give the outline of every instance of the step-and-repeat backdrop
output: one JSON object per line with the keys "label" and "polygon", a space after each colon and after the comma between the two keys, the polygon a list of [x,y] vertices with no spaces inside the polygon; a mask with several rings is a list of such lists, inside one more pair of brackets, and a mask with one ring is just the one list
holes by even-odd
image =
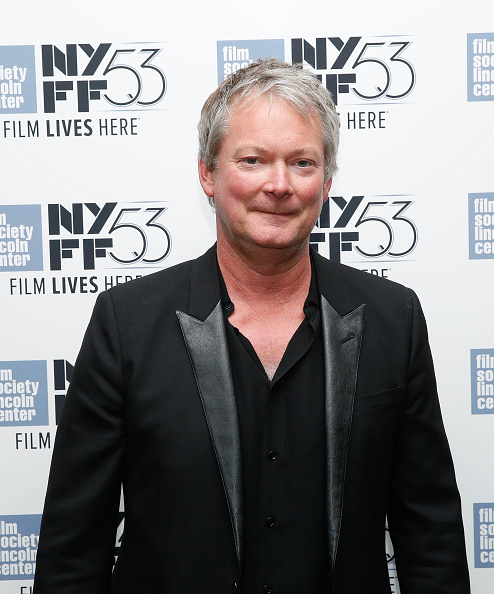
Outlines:
{"label": "step-and-repeat backdrop", "polygon": [[[27,594],[31,591],[43,501],[57,423],[80,343],[96,297],[101,291],[201,254],[214,240],[214,216],[198,183],[196,127],[201,105],[220,80],[259,57],[274,56],[313,70],[334,96],[341,119],[342,139],[338,173],[310,242],[327,257],[413,287],[419,292],[428,320],[442,406],[461,492],[474,594],[491,594],[494,589],[494,307],[494,7],[484,0],[472,0],[460,8],[443,8],[422,0],[405,6],[381,1],[345,3],[284,1],[240,3],[221,1],[203,4],[157,2],[86,2],[78,7],[59,0],[3,5],[0,26],[0,420],[0,593]],[[400,592],[390,544],[389,565],[392,591]],[[116,553],[123,528],[123,519],[116,538]]]}

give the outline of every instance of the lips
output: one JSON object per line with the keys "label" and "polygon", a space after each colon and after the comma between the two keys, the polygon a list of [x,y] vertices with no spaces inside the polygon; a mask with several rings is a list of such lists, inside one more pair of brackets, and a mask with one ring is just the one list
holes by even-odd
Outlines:
{"label": "lips", "polygon": [[295,214],[294,212],[276,211],[271,211],[260,209],[256,209],[257,211],[258,212],[269,215],[280,216],[287,216]]}

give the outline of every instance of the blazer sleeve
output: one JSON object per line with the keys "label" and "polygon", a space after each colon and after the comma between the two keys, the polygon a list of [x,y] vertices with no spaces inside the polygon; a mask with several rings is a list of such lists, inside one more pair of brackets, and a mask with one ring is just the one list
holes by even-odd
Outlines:
{"label": "blazer sleeve", "polygon": [[410,340],[406,399],[391,476],[388,510],[388,522],[395,555],[401,594],[468,594],[470,590],[459,494],[457,488],[452,459],[442,421],[431,354],[428,341],[426,324],[418,298],[412,291],[407,303],[410,323]]}
{"label": "blazer sleeve", "polygon": [[34,588],[35,594],[108,594],[110,588],[120,496],[122,460],[126,442],[124,420],[124,402],[125,386],[117,322],[110,294],[105,292],[98,297],[77,361],[63,408],[55,443],[41,528]]}

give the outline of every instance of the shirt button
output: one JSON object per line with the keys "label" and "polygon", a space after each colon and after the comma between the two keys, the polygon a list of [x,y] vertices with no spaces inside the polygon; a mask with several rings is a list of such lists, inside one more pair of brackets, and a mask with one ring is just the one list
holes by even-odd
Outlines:
{"label": "shirt button", "polygon": [[263,588],[263,593],[266,594],[271,594],[273,590],[272,591],[272,587],[268,584],[265,584]]}
{"label": "shirt button", "polygon": [[227,300],[223,302],[223,306],[226,311],[231,310],[233,307],[233,303],[229,300]]}
{"label": "shirt button", "polygon": [[273,450],[272,450],[268,452],[268,458],[272,461],[274,461],[277,457],[277,452]]}
{"label": "shirt button", "polygon": [[266,519],[266,525],[269,527],[273,527],[275,524],[275,519],[271,516]]}

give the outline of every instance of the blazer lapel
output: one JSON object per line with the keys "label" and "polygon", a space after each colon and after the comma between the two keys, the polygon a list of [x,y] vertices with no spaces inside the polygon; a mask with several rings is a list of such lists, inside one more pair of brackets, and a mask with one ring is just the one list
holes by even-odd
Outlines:
{"label": "blazer lapel", "polygon": [[[189,356],[194,372],[197,386],[206,418],[221,475],[230,513],[238,561],[241,565],[242,553],[243,519],[243,497],[240,436],[234,389],[229,359],[224,316],[219,298],[219,290],[215,248],[196,261],[191,280],[191,297],[190,312],[197,315],[190,315],[180,311],[176,312],[182,331]],[[216,304],[211,312],[211,301],[214,297]],[[209,309],[210,313],[203,320],[204,312]]]}
{"label": "blazer lapel", "polygon": [[[239,425],[225,329],[225,322],[220,298],[215,246],[195,262],[192,274],[189,313],[176,312],[184,337],[219,465],[231,518],[238,561],[241,567],[243,527],[243,492]],[[334,569],[341,523],[348,444],[351,426],[359,357],[364,323],[365,305],[361,305],[349,313],[341,317],[324,295],[331,295],[331,301],[335,298],[341,311],[347,296],[331,283],[335,278],[328,267],[333,264],[317,254],[312,255],[316,266],[321,297],[321,316],[324,341],[325,365],[325,378],[327,477],[328,536],[330,570]]]}
{"label": "blazer lapel", "polygon": [[326,469],[327,491],[329,559],[331,571],[334,570],[341,523],[348,444],[351,426],[356,385],[359,356],[364,323],[365,304],[344,316],[340,316],[322,294],[321,296],[321,316],[324,340],[325,362],[325,398],[326,420]]}

